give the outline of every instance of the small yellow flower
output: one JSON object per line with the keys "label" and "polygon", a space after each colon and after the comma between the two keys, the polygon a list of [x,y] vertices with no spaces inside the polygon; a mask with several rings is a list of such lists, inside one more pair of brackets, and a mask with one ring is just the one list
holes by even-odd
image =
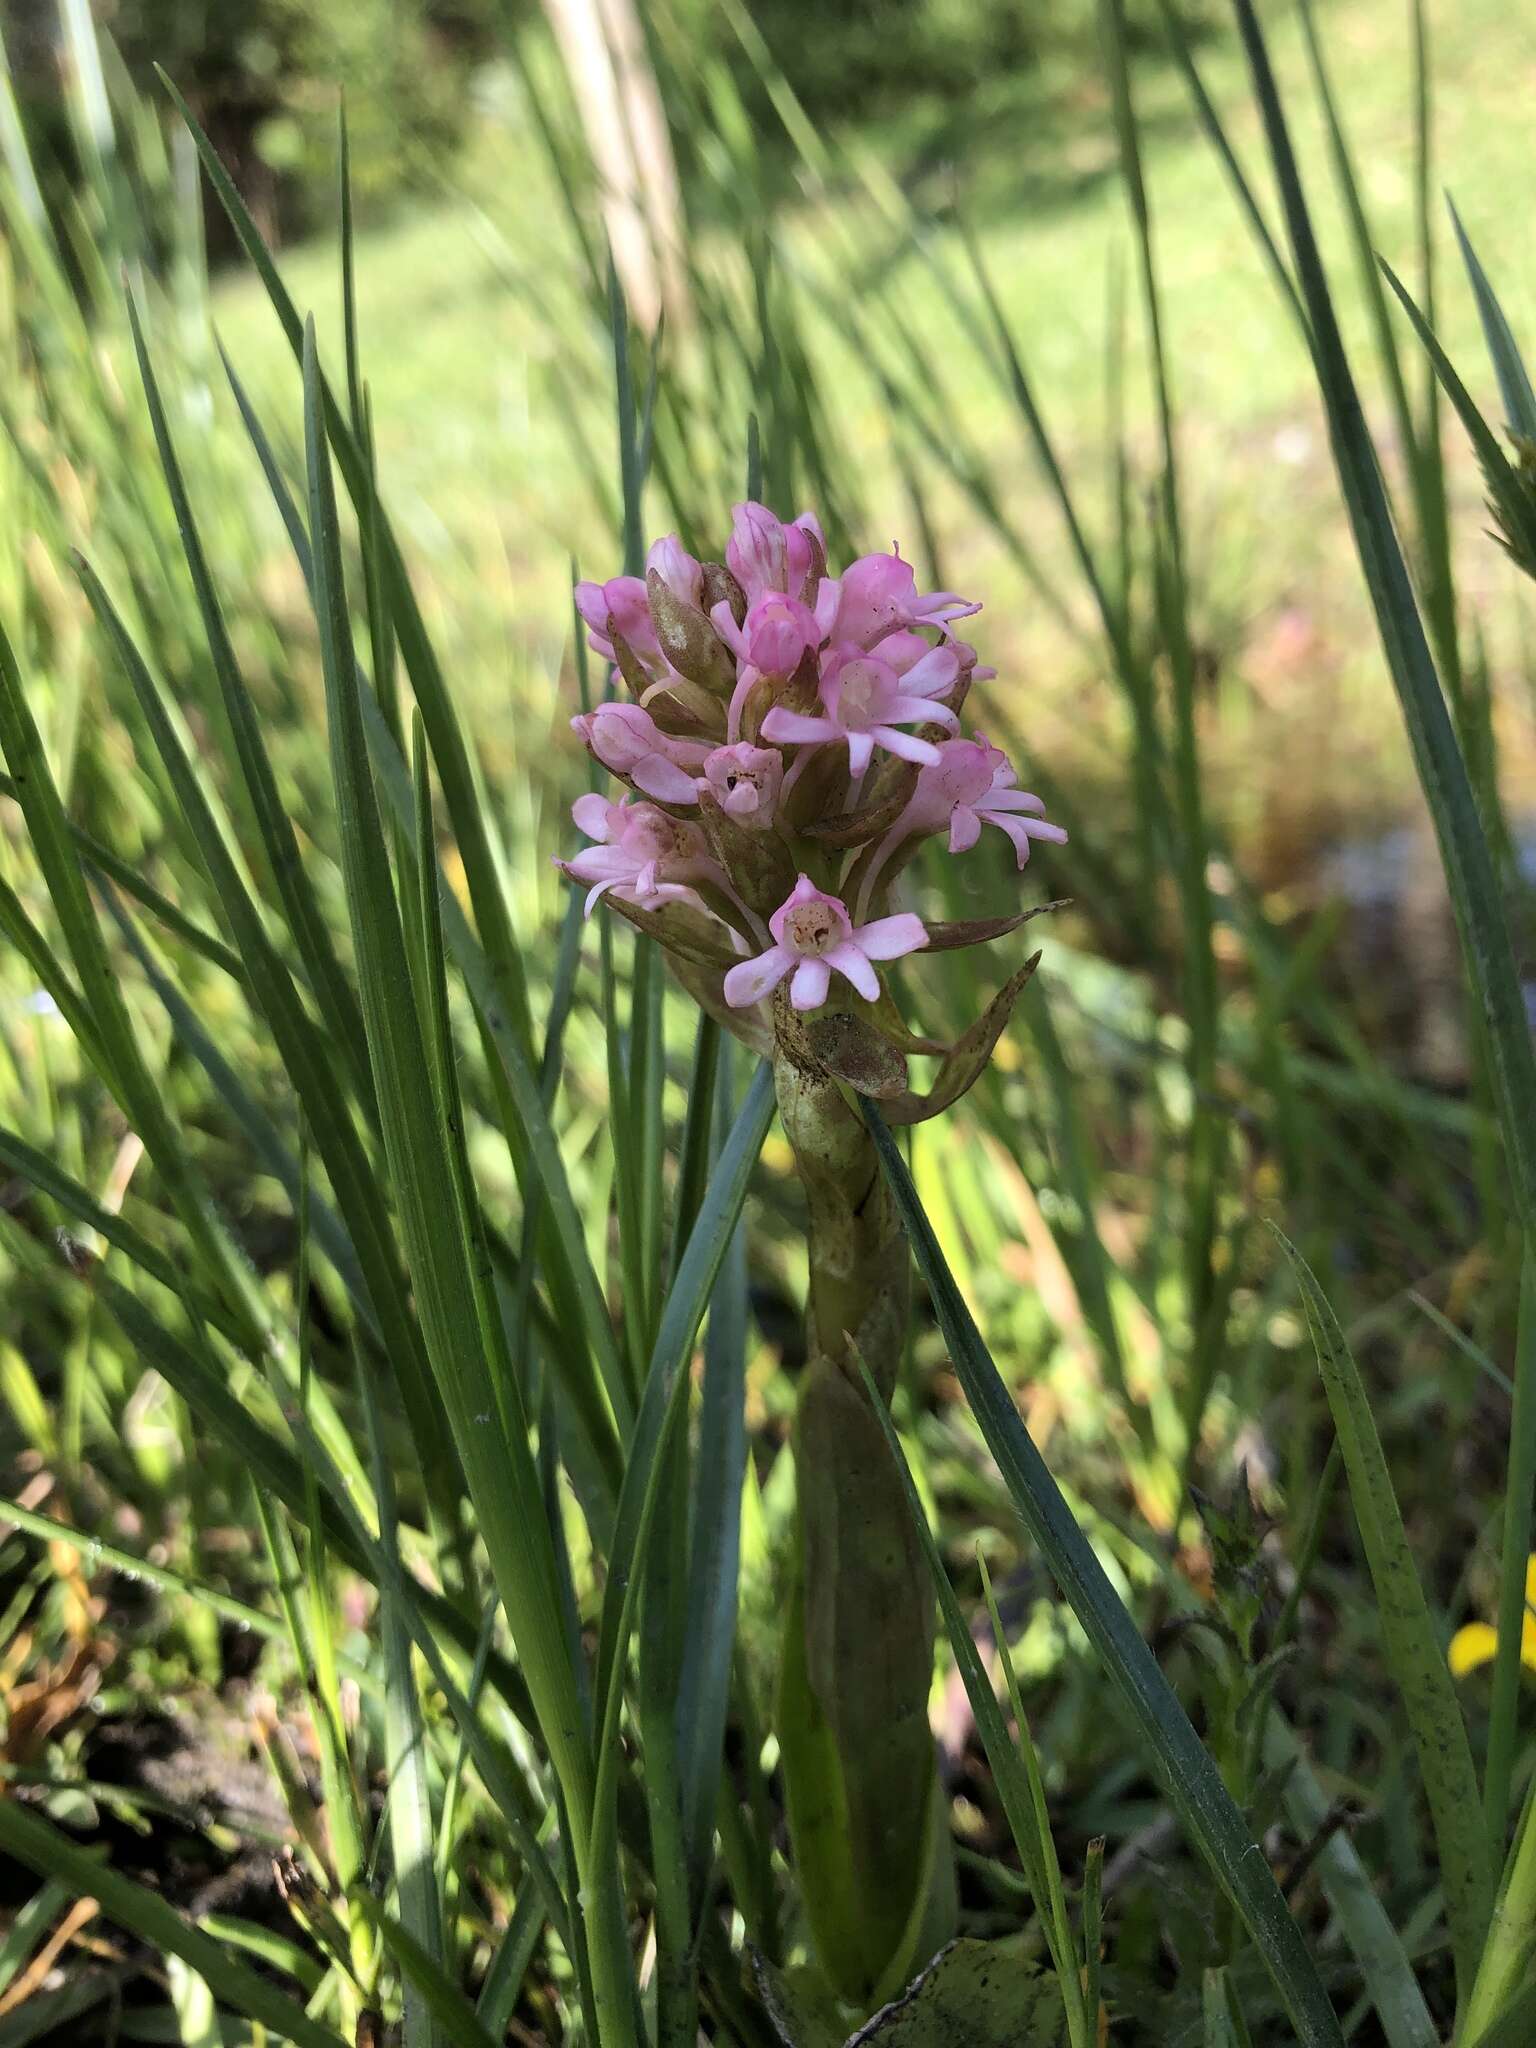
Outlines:
{"label": "small yellow flower", "polygon": [[[1449,1646],[1448,1659],[1452,1674],[1458,1678],[1492,1661],[1496,1654],[1498,1639],[1496,1628],[1485,1622],[1474,1622],[1464,1626],[1456,1632]],[[1527,1563],[1525,1597],[1525,1612],[1522,1626],[1521,1663],[1536,1671],[1536,1608],[1536,1554]]]}

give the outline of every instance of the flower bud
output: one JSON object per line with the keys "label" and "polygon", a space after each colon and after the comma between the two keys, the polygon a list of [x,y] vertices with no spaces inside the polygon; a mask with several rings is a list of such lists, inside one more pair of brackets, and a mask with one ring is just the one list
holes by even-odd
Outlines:
{"label": "flower bud", "polygon": [[796,672],[805,655],[819,647],[821,637],[814,615],[802,602],[777,593],[769,593],[758,600],[748,612],[741,631],[746,659],[765,676],[786,680]]}
{"label": "flower bud", "polygon": [[702,581],[702,565],[684,549],[676,535],[667,535],[653,543],[646,556],[646,583],[649,591],[653,574],[657,576],[678,602],[699,609]]}
{"label": "flower bud", "polygon": [[734,622],[738,627],[743,623],[748,607],[747,597],[737,579],[725,565],[712,562],[704,562],[701,573],[701,608],[712,616],[718,604],[725,603]]}

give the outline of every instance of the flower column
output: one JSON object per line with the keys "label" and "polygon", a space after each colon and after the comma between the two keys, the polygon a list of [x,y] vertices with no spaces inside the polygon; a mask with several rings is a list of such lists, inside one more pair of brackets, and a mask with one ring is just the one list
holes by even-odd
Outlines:
{"label": "flower column", "polygon": [[[794,1855],[816,1954],[839,1994],[864,2008],[894,1994],[952,1931],[954,1876],[927,1708],[933,1665],[935,1607],[899,1480],[858,1370],[861,1358],[889,1402],[911,1312],[908,1251],[852,1090],[879,1097],[891,1122],[916,1122],[953,1102],[982,1070],[1029,968],[1015,974],[976,1025],[951,1048],[912,1035],[880,978],[880,966],[916,951],[1001,937],[1023,917],[937,927],[888,906],[893,884],[924,837],[946,832],[952,853],[972,847],[986,821],[1006,831],[1022,869],[1034,838],[1062,839],[995,747],[957,737],[960,707],[980,672],[952,622],[977,609],[948,593],[921,593],[899,554],[866,556],[832,579],[814,518],[785,525],[761,505],[738,506],[724,564],[698,563],[670,538],[652,548],[646,577],[578,587],[594,648],[611,660],[634,696],[574,722],[593,754],[645,802],[582,799],[575,820],[597,843],[565,865],[572,878],[662,943],[677,976],[703,1006],[773,1060],[780,1113],[807,1202],[808,1356],[794,1427],[798,1522],[785,1617],[778,1722]],[[929,1096],[908,1091],[904,1055],[914,1050],[943,1056]]]}

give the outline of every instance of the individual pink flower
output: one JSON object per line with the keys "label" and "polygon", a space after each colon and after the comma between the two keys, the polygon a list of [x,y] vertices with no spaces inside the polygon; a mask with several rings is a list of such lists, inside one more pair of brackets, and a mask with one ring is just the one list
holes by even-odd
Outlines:
{"label": "individual pink flower", "polygon": [[793,523],[785,524],[764,505],[751,501],[733,507],[733,531],[726,550],[726,563],[747,597],[749,606],[769,592],[802,597],[806,580],[816,565],[825,561],[825,545],[819,523],[811,512],[802,513]]}
{"label": "individual pink flower", "polygon": [[881,985],[873,963],[896,959],[926,946],[929,937],[919,917],[904,912],[855,927],[842,901],[817,889],[808,876],[802,873],[791,894],[768,921],[774,945],[764,952],[731,968],[724,978],[723,991],[727,1004],[739,1009],[760,1000],[791,974],[790,1002],[801,1013],[817,1008],[827,1000],[832,970],[839,972],[867,1001],[877,1001]]}
{"label": "individual pink flower", "polygon": [[1008,835],[1015,848],[1017,866],[1021,871],[1030,857],[1030,841],[1035,838],[1061,843],[1068,839],[1065,829],[1045,821],[1043,800],[1016,787],[1016,773],[1003,751],[992,746],[979,731],[973,739],[952,738],[939,744],[935,761],[923,767],[908,803],[877,846],[859,890],[858,906],[866,904],[889,857],[907,840],[947,829],[949,852],[958,854],[976,845],[983,822],[996,825]]}
{"label": "individual pink flower", "polygon": [[620,575],[602,583],[583,581],[576,584],[574,594],[577,608],[590,630],[588,643],[592,650],[610,661],[615,659],[614,647],[609,633],[610,623],[638,650],[646,640],[654,641],[654,628],[649,615],[646,587],[641,578]]}
{"label": "individual pink flower", "polygon": [[841,739],[847,743],[850,775],[857,781],[867,772],[875,745],[912,762],[931,763],[939,759],[937,746],[898,728],[919,723],[937,723],[955,730],[959,722],[954,712],[937,700],[957,681],[960,664],[951,647],[928,648],[905,673],[878,654],[867,653],[854,644],[833,648],[822,661],[821,714],[800,714],[775,705],[762,722],[761,737],[779,744],[818,745]]}
{"label": "individual pink flower", "polygon": [[1067,831],[1044,820],[1044,803],[1039,797],[1016,788],[1017,774],[1004,753],[978,732],[972,740],[953,739],[940,744],[938,762],[922,770],[912,797],[896,827],[910,833],[932,832],[948,824],[950,852],[957,853],[976,845],[983,821],[999,826],[1012,840],[1021,870],[1029,858],[1031,837],[1064,843]]}
{"label": "individual pink flower", "polygon": [[612,891],[650,911],[669,901],[686,900],[703,906],[694,886],[703,882],[727,887],[725,873],[710,855],[702,831],[690,822],[674,819],[652,805],[624,799],[614,804],[596,792],[578,798],[571,812],[578,827],[596,843],[557,865],[573,880],[590,885],[583,909],[588,916],[604,894]]}
{"label": "individual pink flower", "polygon": [[777,750],[741,743],[717,748],[706,758],[700,787],[709,787],[726,813],[749,829],[765,829],[773,823],[783,778],[783,757]]}
{"label": "individual pink flower", "polygon": [[600,705],[596,710],[573,717],[570,724],[602,766],[630,780],[645,794],[661,802],[690,805],[696,801],[696,776],[711,750],[709,744],[677,738],[662,732],[648,711],[639,704],[625,702]]}
{"label": "individual pink flower", "polygon": [[621,576],[604,583],[584,582],[575,585],[576,604],[589,629],[588,646],[607,661],[618,662],[610,628],[621,635],[648,680],[648,692],[682,680],[662,650],[649,607],[646,585],[640,578]]}
{"label": "individual pink flower", "polygon": [[913,567],[896,552],[860,557],[839,578],[823,580],[817,593],[815,609],[824,638],[837,643],[853,643],[868,649],[897,629],[936,625],[946,632],[951,621],[974,614],[982,608],[978,602],[968,602],[952,592],[918,593]]}

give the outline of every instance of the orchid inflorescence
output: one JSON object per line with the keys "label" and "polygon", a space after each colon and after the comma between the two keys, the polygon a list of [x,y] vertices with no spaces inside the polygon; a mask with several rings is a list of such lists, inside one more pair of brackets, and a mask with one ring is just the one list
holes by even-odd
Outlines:
{"label": "orchid inflorescence", "polygon": [[934,927],[889,903],[893,884],[923,840],[943,833],[950,854],[965,853],[988,822],[1007,834],[1022,870],[1034,839],[1066,839],[984,734],[961,735],[961,712],[973,684],[992,675],[953,628],[981,608],[950,592],[919,592],[913,568],[897,553],[864,555],[833,577],[814,514],[785,523],[759,503],[737,505],[724,563],[699,562],[671,535],[651,546],[644,575],[577,584],[575,596],[593,650],[612,664],[630,691],[571,721],[595,759],[628,788],[616,802],[594,792],[576,802],[573,818],[592,844],[560,866],[587,890],[587,911],[603,898],[660,939],[701,1003],[751,1037],[745,1014],[784,984],[793,1013],[812,1013],[853,991],[876,1026],[906,1049],[940,1050],[904,1036],[881,986],[878,966],[927,947],[991,939],[1023,918]]}

